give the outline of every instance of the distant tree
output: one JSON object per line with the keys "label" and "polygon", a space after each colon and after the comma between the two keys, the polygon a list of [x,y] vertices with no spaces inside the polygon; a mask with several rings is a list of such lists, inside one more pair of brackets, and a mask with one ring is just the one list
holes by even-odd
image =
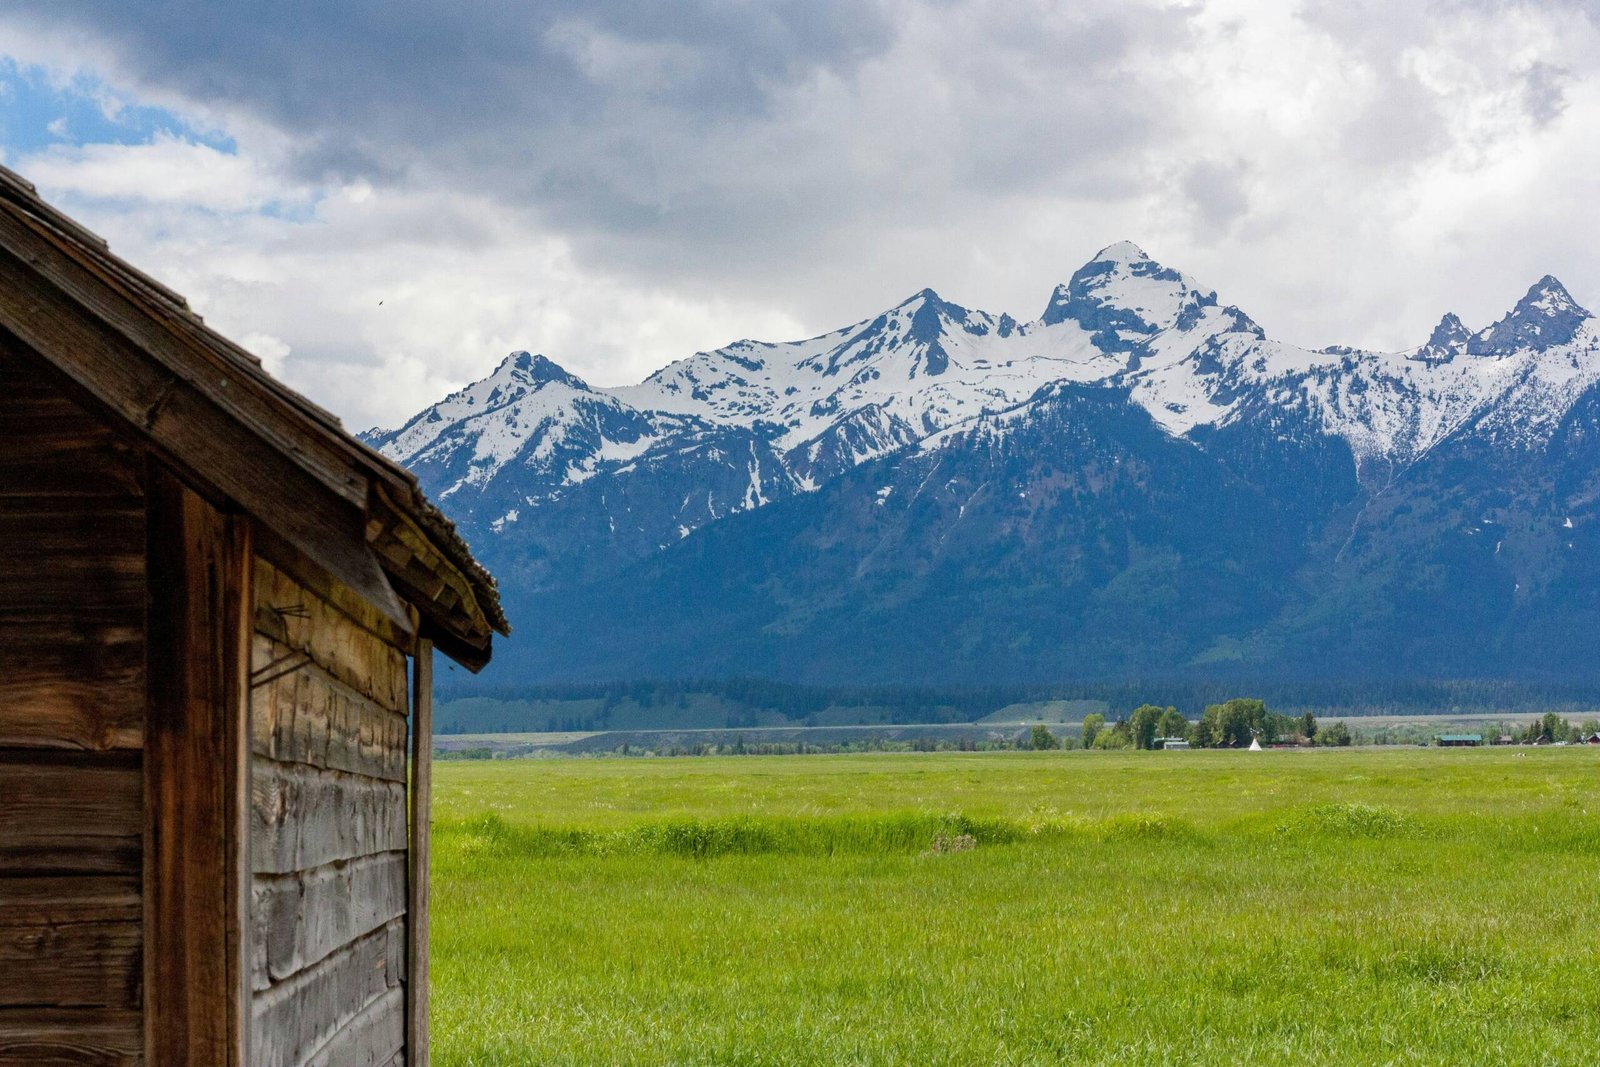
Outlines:
{"label": "distant tree", "polygon": [[1085,749],[1093,747],[1098,734],[1105,728],[1105,715],[1098,713],[1092,713],[1084,717],[1081,728],[1081,744]]}
{"label": "distant tree", "polygon": [[1057,739],[1043,723],[1033,724],[1030,735],[1031,748],[1038,750],[1052,750],[1059,747]]}
{"label": "distant tree", "polygon": [[1252,729],[1261,726],[1260,720],[1264,719],[1264,704],[1260,701],[1234,699],[1224,703],[1207,706],[1201,720],[1208,724],[1213,745],[1228,747],[1247,747],[1252,739]]}
{"label": "distant tree", "polygon": [[1551,743],[1566,740],[1567,726],[1566,721],[1554,712],[1547,712],[1543,717],[1542,726],[1544,735]]}
{"label": "distant tree", "polygon": [[1276,744],[1287,734],[1296,729],[1297,721],[1289,717],[1268,711],[1264,711],[1258,725],[1253,724],[1252,728],[1259,736],[1263,744]]}
{"label": "distant tree", "polygon": [[1118,750],[1130,747],[1130,741],[1124,733],[1113,728],[1098,730],[1092,747],[1098,750]]}
{"label": "distant tree", "polygon": [[1600,720],[1593,718],[1584,719],[1580,729],[1583,736],[1588,737],[1600,732]]}
{"label": "distant tree", "polygon": [[1132,744],[1136,749],[1147,750],[1153,748],[1154,740],[1157,735],[1157,728],[1163,714],[1163,709],[1153,704],[1144,704],[1133,711],[1128,721]]}
{"label": "distant tree", "polygon": [[1315,715],[1308,710],[1299,718],[1299,732],[1307,741],[1314,741],[1318,731],[1318,725]]}
{"label": "distant tree", "polygon": [[1353,738],[1346,724],[1340,720],[1320,729],[1318,739],[1318,744],[1326,746],[1337,746],[1342,747],[1352,745]]}
{"label": "distant tree", "polygon": [[1183,737],[1187,734],[1189,723],[1181,713],[1174,707],[1169,706],[1162,714],[1159,720],[1157,728],[1159,737]]}

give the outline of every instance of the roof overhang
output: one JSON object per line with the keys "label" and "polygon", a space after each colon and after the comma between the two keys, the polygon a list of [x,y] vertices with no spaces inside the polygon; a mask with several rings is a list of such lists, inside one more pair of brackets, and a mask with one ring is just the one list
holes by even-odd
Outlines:
{"label": "roof overhang", "polygon": [[414,476],[345,432],[336,418],[267,375],[256,358],[205,325],[180,297],[111,254],[105,242],[41,201],[30,184],[0,167],[0,347],[16,357],[44,362],[82,399],[140,439],[196,489],[245,513],[357,593],[404,631],[430,638],[448,655],[475,671],[490,660],[493,633],[509,634],[493,579],[474,559],[454,527],[422,494]]}

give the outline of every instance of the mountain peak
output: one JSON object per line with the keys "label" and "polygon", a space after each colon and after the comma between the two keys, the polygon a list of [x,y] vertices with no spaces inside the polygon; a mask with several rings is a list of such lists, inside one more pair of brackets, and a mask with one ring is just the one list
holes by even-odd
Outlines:
{"label": "mountain peak", "polygon": [[1472,334],[1456,314],[1447,312],[1434,329],[1428,341],[1409,358],[1429,364],[1437,364],[1449,362],[1458,354],[1467,350]]}
{"label": "mountain peak", "polygon": [[514,382],[538,386],[549,382],[558,382],[583,391],[589,391],[590,387],[583,380],[572,374],[542,354],[531,354],[525,350],[511,353],[500,363],[486,380],[494,382]]}
{"label": "mountain peak", "polygon": [[1528,315],[1559,316],[1575,313],[1584,318],[1590,317],[1590,313],[1579,305],[1560,281],[1552,275],[1547,274],[1532,286],[1516,306],[1513,313]]}
{"label": "mountain peak", "polygon": [[1576,335],[1581,325],[1593,315],[1577,303],[1558,279],[1551,275],[1545,275],[1531,287],[1506,316],[1473,337],[1468,350],[1476,355],[1496,355],[1524,348],[1540,351],[1569,343]]}
{"label": "mountain peak", "polygon": [[1144,262],[1153,262],[1145,251],[1132,241],[1122,240],[1107,246],[1098,251],[1090,261],[1090,264],[1104,262],[1119,264],[1132,264]]}
{"label": "mountain peak", "polygon": [[896,309],[909,308],[920,305],[931,305],[936,307],[945,306],[946,302],[933,288],[924,288],[909,296],[896,305]]}
{"label": "mountain peak", "polygon": [[1148,337],[1179,324],[1189,312],[1216,304],[1216,292],[1202,289],[1193,279],[1150,258],[1138,245],[1126,240],[1107,246],[1076,271],[1065,285],[1057,286],[1039,322],[1047,327],[1071,318],[1093,334],[1096,345],[1106,352],[1130,352]]}

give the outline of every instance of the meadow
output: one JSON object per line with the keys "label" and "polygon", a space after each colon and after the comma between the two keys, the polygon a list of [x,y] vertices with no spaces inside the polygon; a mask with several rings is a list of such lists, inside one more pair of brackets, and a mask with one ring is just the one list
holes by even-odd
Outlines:
{"label": "meadow", "polygon": [[1358,748],[1320,751],[1099,753],[1071,752],[481,761],[437,765],[432,936],[434,1061],[444,1067],[496,1064],[1592,1064],[1600,1043],[1600,806],[1600,754],[1585,748],[1447,750]]}

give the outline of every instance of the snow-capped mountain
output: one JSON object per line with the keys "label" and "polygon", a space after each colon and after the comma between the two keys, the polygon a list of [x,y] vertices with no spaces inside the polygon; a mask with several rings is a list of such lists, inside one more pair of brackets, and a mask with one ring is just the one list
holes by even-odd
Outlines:
{"label": "snow-capped mountain", "polygon": [[[1031,466],[1070,438],[1082,453],[1098,448],[1083,430],[1103,422],[1140,443],[1099,457],[1145,470],[1204,461],[1225,476],[1214,492],[1262,497],[1307,524],[1274,551],[1304,561],[1327,546],[1339,566],[1361,555],[1365,527],[1393,495],[1471,441],[1477,472],[1566,448],[1600,378],[1600,329],[1554,277],[1541,278],[1502,319],[1475,332],[1448,313],[1426,341],[1409,351],[1309,350],[1269,339],[1250,317],[1189,276],[1161,265],[1129,242],[1102,250],[1052,293],[1040,317],[1030,322],[963,308],[926,289],[872,318],[808,340],[783,343],[744,341],[677,361],[634,386],[597,390],[541,356],[516,352],[486,377],[425,410],[396,431],[370,433],[367,440],[416,471],[516,597],[555,604],[583,585],[608,581],[627,567],[669,568],[735,536],[733,526],[702,544],[690,534],[775,505],[784,517],[813,513],[824,499],[853,514],[841,494],[867,494],[876,522],[906,490],[891,471],[931,478],[927,465],[1004,463],[983,485],[1009,479],[1015,500],[1046,492],[1050,476]],[[1096,509],[1096,488],[1128,475],[1126,469],[1087,482],[1077,506]],[[943,551],[907,528],[896,535],[923,552]],[[861,539],[838,527],[815,551]],[[1587,474],[1565,470],[1550,479],[1582,482]],[[797,622],[760,621],[790,634]],[[857,578],[875,556],[855,559]],[[1303,580],[1273,565],[1283,582]]]}

